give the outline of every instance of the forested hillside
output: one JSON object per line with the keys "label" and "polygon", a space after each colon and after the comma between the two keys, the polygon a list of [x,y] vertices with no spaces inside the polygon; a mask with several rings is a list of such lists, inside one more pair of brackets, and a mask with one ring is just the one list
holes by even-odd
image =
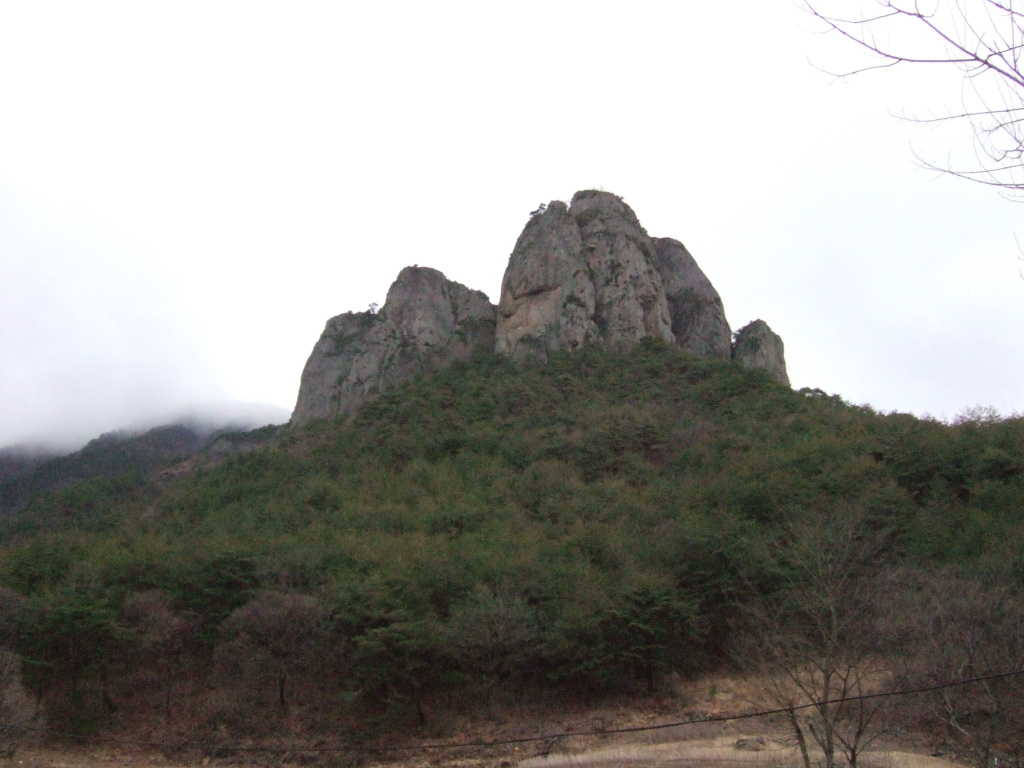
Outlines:
{"label": "forested hillside", "polygon": [[[4,522],[0,559],[0,639],[9,650],[5,717],[35,718],[90,732],[118,727],[173,729],[178,722],[227,725],[235,734],[300,727],[349,734],[429,722],[438,708],[457,700],[482,705],[552,690],[599,698],[610,690],[657,691],[667,680],[757,663],[764,671],[799,665],[818,652],[817,619],[826,614],[844,622],[831,649],[850,668],[867,660],[892,670],[884,685],[907,685],[1021,666],[1019,594],[1024,582],[1024,420],[976,412],[950,425],[901,414],[880,414],[817,391],[793,392],[762,371],[687,355],[663,343],[645,342],[627,356],[589,348],[535,365],[518,365],[487,355],[402,386],[345,420],[260,432],[261,447],[154,477],[136,475],[37,497],[20,513]],[[988,730],[972,746],[992,750],[1010,738],[1019,682],[1004,685],[999,720],[972,700],[963,704]],[[956,666],[959,628],[984,625],[967,672]],[[937,595],[957,595],[940,622]],[[925,707],[906,716],[921,724]]]}
{"label": "forested hillside", "polygon": [[[160,426],[139,432],[124,431],[107,433],[91,441],[79,450],[66,454],[13,447],[0,451],[0,521],[14,512],[19,512],[34,499],[62,490],[78,488],[77,495],[85,502],[94,497],[98,487],[110,482],[124,486],[138,485],[144,477],[210,448],[218,438],[224,438],[222,448],[229,450],[236,444],[253,442],[252,434],[238,432],[239,426],[214,426],[198,423]],[[32,526],[49,527],[49,523],[31,515]]]}

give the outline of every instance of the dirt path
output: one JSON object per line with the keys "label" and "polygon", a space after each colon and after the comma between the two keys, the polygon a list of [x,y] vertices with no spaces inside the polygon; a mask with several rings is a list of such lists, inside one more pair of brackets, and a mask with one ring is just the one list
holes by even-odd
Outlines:
{"label": "dirt path", "polygon": [[[677,738],[670,734],[660,742],[625,741],[596,748],[577,751],[553,751],[550,755],[519,758],[519,750],[512,749],[503,754],[484,757],[446,759],[439,754],[395,762],[370,761],[362,764],[364,768],[502,768],[665,768],[799,768],[799,756],[794,748],[759,733],[731,734],[697,738]],[[0,759],[0,768],[193,768],[197,765],[213,768],[230,763],[205,760],[200,763],[178,762],[159,755],[98,750],[62,750],[42,748],[29,748],[17,751],[12,759]],[[869,752],[864,758],[864,768],[964,768],[961,764],[896,748]],[[231,761],[230,765],[267,766],[269,762],[257,759],[250,762]],[[345,761],[328,761],[320,764],[345,765]]]}
{"label": "dirt path", "polygon": [[[668,741],[656,744],[623,744],[572,754],[554,754],[526,759],[515,763],[517,768],[581,768],[613,766],[617,768],[665,768],[678,766],[692,768],[798,768],[801,761],[796,749],[762,734],[751,733],[738,735],[732,734],[710,738]],[[864,768],[964,768],[955,762],[905,751],[880,749],[864,755]]]}

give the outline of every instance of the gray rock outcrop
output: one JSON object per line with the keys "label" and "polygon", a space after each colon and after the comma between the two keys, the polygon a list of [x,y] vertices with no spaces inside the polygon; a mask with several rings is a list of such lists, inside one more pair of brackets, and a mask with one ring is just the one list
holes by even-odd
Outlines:
{"label": "gray rock outcrop", "polygon": [[729,358],[731,353],[731,334],[720,296],[683,244],[671,238],[652,238],[658,269],[664,288],[676,344],[682,350],[698,356],[709,357]]}
{"label": "gray rock outcrop", "polygon": [[418,375],[430,373],[481,350],[493,351],[495,334],[495,308],[484,294],[449,280],[439,271],[422,267],[406,267],[389,289],[386,302],[379,312],[345,313],[329,320],[303,371],[297,403],[291,419],[294,424],[351,413],[383,392]]}
{"label": "gray rock outcrop", "polygon": [[738,331],[732,346],[732,358],[746,368],[763,368],[767,370],[786,386],[790,386],[784,355],[784,345],[780,336],[774,333],[765,321],[758,319],[748,324]]}
{"label": "gray rock outcrop", "polygon": [[498,310],[495,352],[516,359],[541,358],[562,349],[573,350],[584,344],[599,343],[614,349],[628,350],[643,338],[652,337],[675,341],[654,245],[631,210],[618,196],[598,191],[576,192],[569,207],[559,201],[551,202],[543,212],[531,217],[516,244],[504,276]]}
{"label": "gray rock outcrop", "polygon": [[437,270],[409,266],[398,275],[380,312],[345,313],[329,320],[304,369],[292,424],[351,413],[383,392],[419,375],[428,374],[479,351],[493,352],[515,360],[546,359],[552,353],[594,344],[625,352],[647,337],[666,341],[693,355],[737,360],[744,366],[766,368],[782,383],[789,385],[782,340],[762,321],[755,321],[738,332],[733,343],[720,296],[683,244],[671,238],[650,238],[627,203],[607,191],[578,191],[568,205],[557,200],[534,211],[516,243],[503,278],[499,306],[492,306],[484,294],[448,280]]}

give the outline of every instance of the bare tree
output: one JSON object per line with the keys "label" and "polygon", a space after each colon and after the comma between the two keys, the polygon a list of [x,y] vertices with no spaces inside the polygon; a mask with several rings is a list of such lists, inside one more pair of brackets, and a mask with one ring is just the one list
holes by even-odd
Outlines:
{"label": "bare tree", "polygon": [[20,661],[12,652],[0,648],[0,756],[13,757],[15,747],[27,735],[31,732],[27,727],[35,716],[37,710],[20,681]]}
{"label": "bare tree", "polygon": [[128,625],[135,632],[134,643],[136,653],[154,667],[163,690],[163,713],[165,721],[171,721],[173,693],[176,681],[180,678],[185,668],[186,654],[190,640],[197,631],[195,621],[180,615],[171,610],[167,596],[154,590],[138,593],[132,593],[127,596],[122,607],[122,615]]}
{"label": "bare tree", "polygon": [[836,74],[844,76],[875,69],[914,64],[958,68],[963,74],[962,107],[939,116],[909,118],[920,123],[963,124],[970,127],[974,138],[974,159],[962,164],[951,159],[939,164],[917,156],[925,167],[998,188],[1008,198],[1024,202],[1024,74],[1021,57],[1024,52],[1024,10],[1018,8],[1013,0],[871,0],[855,4],[861,11],[844,14],[825,9],[851,7],[850,0],[804,0],[804,7],[831,30],[844,37],[868,54],[871,64]]}
{"label": "bare tree", "polygon": [[11,649],[15,647],[24,617],[25,600],[19,594],[0,586],[0,756],[13,757],[14,748],[28,731],[24,728],[39,712],[39,700],[32,702],[21,681],[20,659]]}
{"label": "bare tree", "polygon": [[781,580],[776,591],[753,602],[747,647],[742,650],[743,660],[764,675],[763,704],[786,710],[805,768],[812,768],[811,743],[818,745],[824,768],[833,768],[841,759],[854,768],[865,750],[890,729],[887,698],[862,698],[896,690],[904,678],[891,634],[883,630],[884,581],[876,574],[877,562],[889,539],[888,532],[873,528],[858,510],[840,509],[796,519],[784,527],[783,547],[769,556]]}
{"label": "bare tree", "polygon": [[991,765],[994,756],[1012,756],[1019,766],[1024,758],[1024,750],[1019,746],[1024,735],[1024,676],[993,678],[989,677],[1024,669],[1024,603],[1007,585],[988,585],[948,572],[933,575],[913,574],[899,593],[915,604],[907,606],[904,612],[908,621],[912,622],[922,650],[913,667],[914,687],[931,686],[982,678],[970,684],[941,688],[912,703],[925,707],[925,716],[944,724],[948,738],[973,754],[979,767]]}
{"label": "bare tree", "polygon": [[329,613],[315,597],[283,592],[265,592],[234,611],[222,624],[221,631],[232,639],[220,650],[241,662],[242,666],[254,668],[258,672],[272,676],[276,684],[277,702],[282,714],[287,714],[289,681],[299,672],[308,671],[327,648],[328,625]]}

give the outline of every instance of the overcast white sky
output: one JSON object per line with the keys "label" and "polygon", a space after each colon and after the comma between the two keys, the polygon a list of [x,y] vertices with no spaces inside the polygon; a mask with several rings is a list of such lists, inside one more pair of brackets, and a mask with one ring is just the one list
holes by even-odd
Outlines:
{"label": "overcast white sky", "polygon": [[811,65],[840,66],[852,52],[836,37],[823,35],[790,0],[736,2],[290,2],[56,3],[0,1],[0,444],[38,439],[78,440],[199,404],[246,401],[292,408],[304,362],[329,316],[381,302],[401,267],[418,262],[496,298],[507,259],[530,211],[541,201],[567,199],[578,189],[600,187],[624,196],[651,235],[682,239],[720,292],[733,329],[760,316],[784,338],[791,380],[879,408],[952,417],[965,406],[992,405],[1005,413],[1024,409],[1024,288],[1015,238],[1024,209],[988,189],[917,168],[910,144],[944,155],[948,140],[890,115],[958,105],[960,81],[951,74],[888,71],[837,82]]}

